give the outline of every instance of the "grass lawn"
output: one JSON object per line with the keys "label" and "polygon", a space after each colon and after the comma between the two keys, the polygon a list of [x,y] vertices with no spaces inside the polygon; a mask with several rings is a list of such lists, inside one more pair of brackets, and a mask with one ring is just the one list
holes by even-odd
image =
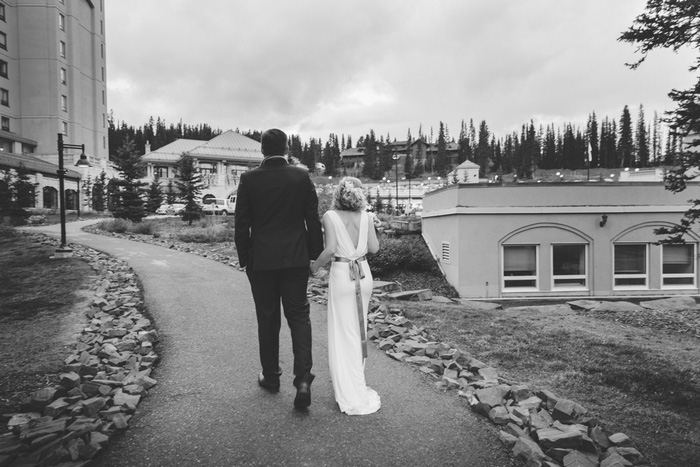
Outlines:
{"label": "grass lawn", "polygon": [[67,346],[75,342],[75,323],[82,321],[76,315],[83,315],[88,286],[94,275],[91,267],[83,261],[75,258],[56,260],[50,258],[55,248],[33,242],[9,229],[0,227],[0,314],[0,414],[19,411],[19,402],[35,390],[44,387],[63,367],[63,360],[69,353]]}

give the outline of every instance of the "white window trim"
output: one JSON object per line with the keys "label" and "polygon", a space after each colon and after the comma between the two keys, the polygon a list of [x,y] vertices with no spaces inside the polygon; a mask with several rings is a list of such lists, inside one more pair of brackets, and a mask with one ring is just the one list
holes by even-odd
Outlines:
{"label": "white window trim", "polygon": [[[503,244],[501,247],[501,266],[500,270],[501,282],[501,289],[505,292],[531,292],[540,290],[540,270],[539,266],[540,258],[540,244]],[[505,277],[505,249],[508,247],[518,247],[521,246],[535,246],[535,262],[536,274],[533,276],[521,276]],[[535,280],[535,286],[525,287],[510,287],[506,285],[508,281],[516,281],[527,280]]]}
{"label": "white window trim", "polygon": [[[589,244],[572,242],[573,243],[552,243],[550,246],[550,260],[551,282],[551,289],[561,291],[574,291],[589,290],[590,279],[589,278]],[[565,246],[568,245],[584,245],[584,262],[585,274],[581,275],[577,275],[555,276],[554,271],[554,247],[559,246]],[[562,279],[584,279],[584,285],[568,285],[562,286],[556,284],[556,281]]]}
{"label": "white window trim", "polygon": [[[693,289],[697,288],[697,243],[688,244],[693,245],[693,250],[692,257],[694,258],[693,267],[693,273],[687,274],[663,274],[663,248],[667,245],[661,245],[662,248],[660,256],[660,267],[659,269],[661,277],[661,289]],[[692,284],[675,284],[665,285],[664,280],[668,278],[692,278]]]}
{"label": "white window trim", "polygon": [[[612,245],[613,250],[612,255],[613,260],[612,264],[613,290],[649,290],[650,287],[649,282],[649,244],[641,242],[617,242]],[[645,275],[637,274],[615,274],[615,247],[618,245],[643,245],[645,248]],[[616,279],[638,279],[640,278],[644,278],[644,285],[616,285]]]}

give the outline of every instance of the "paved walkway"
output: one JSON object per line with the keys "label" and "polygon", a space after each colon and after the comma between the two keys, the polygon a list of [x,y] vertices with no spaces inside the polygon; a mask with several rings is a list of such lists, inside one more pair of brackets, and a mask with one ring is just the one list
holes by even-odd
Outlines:
{"label": "paved walkway", "polygon": [[[368,382],[382,397],[382,410],[370,416],[352,417],[340,413],[334,401],[328,368],[325,306],[311,303],[316,381],[312,386],[312,405],[307,413],[293,411],[292,358],[288,327],[282,326],[281,339],[282,388],[278,394],[270,394],[258,388],[256,380],[259,369],[255,316],[246,274],[212,260],[148,244],[90,234],[79,230],[91,221],[67,223],[67,242],[83,244],[129,262],[143,284],[147,309],[162,338],[157,350],[162,358],[153,375],[159,383],[141,403],[125,434],[117,437],[96,464],[100,466],[363,466],[466,466],[481,467],[514,466],[509,452],[497,438],[497,431],[489,422],[472,413],[454,392],[445,393],[433,387],[432,381],[408,365],[394,361],[370,344],[366,373]],[[27,229],[59,237],[59,225]]]}

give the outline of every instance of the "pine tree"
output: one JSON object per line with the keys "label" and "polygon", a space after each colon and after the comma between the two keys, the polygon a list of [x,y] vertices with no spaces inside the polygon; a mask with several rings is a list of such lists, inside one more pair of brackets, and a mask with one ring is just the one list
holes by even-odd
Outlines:
{"label": "pine tree", "polygon": [[620,159],[621,167],[632,167],[636,166],[634,155],[634,146],[632,132],[632,125],[630,113],[627,105],[625,104],[620,121],[620,130],[618,144],[618,152]]}
{"label": "pine tree", "polygon": [[479,177],[485,177],[489,171],[489,163],[491,158],[490,133],[487,125],[485,121],[482,121],[479,126],[478,140],[475,152],[475,161],[480,167]]}
{"label": "pine tree", "polygon": [[590,158],[587,163],[588,167],[600,167],[600,153],[598,127],[597,118],[595,112],[591,112],[587,125],[587,140],[590,147],[586,152],[590,151]]}
{"label": "pine tree", "polygon": [[144,167],[141,161],[141,157],[136,150],[134,141],[128,138],[117,153],[116,164],[121,176],[116,183],[119,193],[116,208],[113,213],[115,217],[120,218],[128,219],[134,222],[140,222],[146,215],[144,207],[144,202],[141,196],[146,183],[141,180],[144,174]]}
{"label": "pine tree", "polygon": [[185,207],[181,217],[183,221],[187,221],[191,225],[192,221],[200,219],[203,214],[199,201],[202,189],[201,176],[196,167],[194,157],[184,152],[176,164],[177,170],[177,186],[185,203]]}
{"label": "pine tree", "polygon": [[435,158],[435,170],[438,176],[442,177],[446,176],[450,169],[449,164],[447,160],[447,153],[446,146],[447,148],[445,129],[443,122],[441,120],[439,127],[437,147],[437,150]]}
{"label": "pine tree", "polygon": [[408,131],[406,145],[406,155],[404,163],[404,172],[406,179],[411,179],[413,176],[413,159],[411,150],[412,146],[412,139],[410,129]]}
{"label": "pine tree", "polygon": [[156,174],[153,179],[148,188],[148,194],[145,206],[146,211],[150,213],[154,213],[162,203],[163,196],[161,184],[159,175]]}
{"label": "pine tree", "polygon": [[643,105],[640,105],[639,110],[639,115],[637,123],[636,139],[637,161],[639,167],[648,167],[650,159],[649,142],[649,138],[644,115]]}
{"label": "pine tree", "polygon": [[106,174],[104,170],[95,179],[92,187],[91,194],[92,207],[95,211],[102,212],[106,209],[105,197],[106,198],[107,183]]}

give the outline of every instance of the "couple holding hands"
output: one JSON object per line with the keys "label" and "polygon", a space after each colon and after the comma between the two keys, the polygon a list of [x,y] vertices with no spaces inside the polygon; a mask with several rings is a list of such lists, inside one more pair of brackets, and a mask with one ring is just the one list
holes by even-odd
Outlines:
{"label": "couple holding hands", "polygon": [[279,337],[282,309],[291,331],[294,360],[295,409],[305,409],[311,404],[312,363],[312,338],[307,291],[309,273],[315,274],[331,261],[328,295],[328,331],[329,367],[336,401],[341,411],[352,416],[374,413],[380,408],[380,396],[365,384],[364,366],[367,355],[367,311],[373,287],[373,280],[365,255],[379,251],[379,244],[370,214],[365,211],[366,201],[360,180],[350,177],[344,177],[334,191],[332,207],[323,217],[323,230],[318,215],[318,197],[307,170],[289,164],[285,156],[287,149],[287,137],[281,130],[272,129],[262,133],[261,148],[264,158],[260,166],[242,174],[238,188],[235,216],[235,240],[240,266],[246,269],[256,309],[260,358],[262,369],[257,383],[268,391],[277,392],[280,386]]}

